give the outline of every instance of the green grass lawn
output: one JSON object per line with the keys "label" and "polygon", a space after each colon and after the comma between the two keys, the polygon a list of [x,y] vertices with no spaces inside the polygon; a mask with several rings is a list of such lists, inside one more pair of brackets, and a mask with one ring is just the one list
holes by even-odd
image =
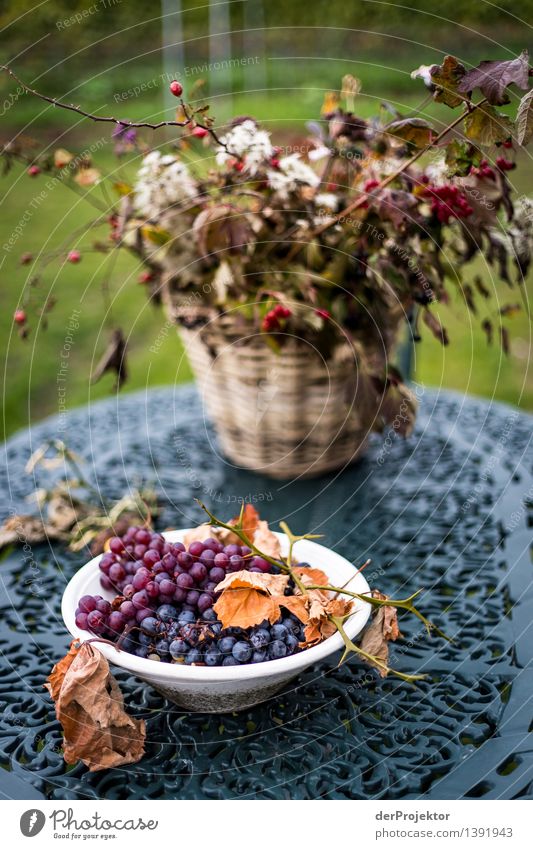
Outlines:
{"label": "green grass lawn", "polygon": [[[188,380],[191,376],[176,333],[166,325],[164,313],[148,303],[142,286],[137,283],[138,264],[123,254],[112,272],[107,300],[101,290],[110,258],[91,250],[92,236],[69,240],[69,233],[82,230],[98,213],[66,187],[58,184],[39,205],[33,200],[44,189],[47,177],[30,179],[18,165],[1,181],[0,246],[5,243],[19,223],[28,219],[12,251],[1,251],[2,271],[0,330],[5,361],[4,384],[4,428],[6,434],[59,410],[56,376],[61,369],[62,353],[72,311],[79,311],[67,366],[66,403],[68,409],[106,395],[113,386],[113,377],[107,374],[98,385],[90,385],[91,368],[104,350],[113,321],[128,333],[130,377],[125,391]],[[497,343],[488,349],[477,318],[468,315],[459,293],[449,308],[439,307],[438,311],[449,332],[451,343],[445,350],[431,337],[416,347],[416,377],[425,384],[448,387],[478,395],[493,397],[533,410],[533,383],[528,373],[530,323],[524,311],[511,321],[512,356],[506,359]],[[290,90],[281,81],[265,98],[253,92],[233,97],[232,110],[237,114],[253,114],[268,122],[272,130],[301,136],[306,121],[317,116],[325,89],[334,86],[342,71],[350,70],[365,79],[365,66],[351,68],[338,61],[325,75],[318,73],[304,86]],[[80,152],[95,140],[109,136],[109,129],[80,123],[78,119],[23,97],[4,116],[0,129],[4,142],[17,130],[40,141]],[[30,337],[22,342],[13,328],[12,315],[32,275],[32,266],[20,266],[22,252],[47,253],[66,240],[62,256],[49,265],[34,295],[40,301],[45,294],[57,301],[46,320],[47,329],[32,316]],[[368,115],[375,109],[380,91],[391,91],[390,99],[398,108],[414,106],[420,99],[406,73],[413,65],[406,60],[404,70],[374,72],[360,102],[360,113]],[[150,94],[114,105],[111,92],[95,84],[74,98],[92,108],[106,102],[105,114],[116,114],[134,120],[163,117],[161,98]],[[518,302],[521,294],[496,283],[494,303]],[[107,143],[95,158],[104,171],[117,167]],[[519,192],[533,192],[533,167],[521,168]],[[63,261],[67,250],[78,246],[84,255],[78,266]],[[479,259],[471,274],[478,270],[490,287],[491,280]],[[213,114],[226,112],[226,104],[213,98]],[[107,203],[98,186],[91,192],[96,200]],[[444,121],[448,114],[430,107],[430,113]],[[126,88],[125,82],[117,80],[115,90]],[[108,231],[103,227],[98,237],[105,239]],[[157,339],[158,354],[149,350]],[[151,71],[144,69],[144,80]],[[2,95],[9,89],[3,84]]]}

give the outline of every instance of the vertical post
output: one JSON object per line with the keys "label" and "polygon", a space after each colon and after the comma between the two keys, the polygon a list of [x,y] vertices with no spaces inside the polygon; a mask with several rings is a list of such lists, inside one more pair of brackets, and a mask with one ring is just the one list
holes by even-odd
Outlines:
{"label": "vertical post", "polygon": [[247,0],[244,4],[244,25],[243,44],[244,54],[242,58],[244,65],[245,90],[261,92],[264,98],[268,91],[268,77],[266,61],[265,38],[265,21],[263,0]]}
{"label": "vertical post", "polygon": [[222,112],[227,116],[232,115],[232,89],[231,20],[229,3],[218,0],[210,0],[209,9],[209,59],[210,63],[209,84],[210,95],[217,97],[223,96],[223,100],[218,100],[213,111],[218,117]]}
{"label": "vertical post", "polygon": [[164,103],[165,109],[174,111],[176,107],[176,100],[169,91],[168,83],[176,77],[185,86],[184,75],[184,56],[182,7],[181,0],[162,0],[162,40],[163,62],[163,81]]}

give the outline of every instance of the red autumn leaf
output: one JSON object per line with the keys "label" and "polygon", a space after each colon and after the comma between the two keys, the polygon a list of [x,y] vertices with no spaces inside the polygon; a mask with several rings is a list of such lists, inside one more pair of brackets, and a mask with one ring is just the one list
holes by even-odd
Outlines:
{"label": "red autumn leaf", "polygon": [[55,702],[56,715],[63,728],[64,738],[64,760],[72,765],[80,759],[91,772],[138,761],[144,755],[145,721],[133,719],[124,710],[123,697],[117,684],[109,669],[109,665],[105,657],[89,643],[84,643],[77,647],[71,645],[69,652],[53,669],[45,685]]}

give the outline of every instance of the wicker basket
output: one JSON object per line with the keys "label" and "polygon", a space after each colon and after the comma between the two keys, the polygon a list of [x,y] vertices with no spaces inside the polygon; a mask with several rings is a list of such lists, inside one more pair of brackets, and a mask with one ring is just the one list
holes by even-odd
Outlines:
{"label": "wicker basket", "polygon": [[333,355],[326,362],[308,343],[290,338],[285,339],[280,353],[271,350],[260,336],[252,331],[243,334],[243,323],[226,314],[192,328],[183,327],[175,310],[171,314],[176,321],[209,416],[213,421],[223,453],[237,465],[279,479],[316,476],[351,464],[365,449],[369,433],[375,428],[379,409],[379,398],[368,390],[368,384],[358,380],[356,350],[347,342],[338,345]]}

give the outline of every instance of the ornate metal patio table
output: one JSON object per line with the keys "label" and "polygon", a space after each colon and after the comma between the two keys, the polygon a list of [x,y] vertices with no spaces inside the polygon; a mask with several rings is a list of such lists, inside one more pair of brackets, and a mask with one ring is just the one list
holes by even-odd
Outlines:
{"label": "ornate metal patio table", "polygon": [[[533,798],[533,571],[531,559],[532,418],[509,407],[444,392],[424,392],[415,436],[405,442],[389,434],[375,439],[363,461],[341,473],[318,479],[281,483],[234,468],[221,457],[193,387],[179,387],[120,397],[70,412],[64,434],[70,447],[86,458],[95,485],[109,497],[119,497],[132,483],[152,482],[164,501],[159,527],[188,526],[202,518],[193,497],[200,497],[224,517],[235,514],[239,497],[251,498],[273,524],[285,518],[295,531],[324,533],[325,543],[358,564],[370,556],[369,583],[397,597],[423,587],[420,606],[456,640],[452,645],[427,635],[418,620],[401,619],[404,640],[394,646],[391,664],[404,670],[427,672],[427,678],[416,687],[390,677],[384,680],[354,659],[339,668],[331,663],[305,673],[271,701],[242,713],[229,715],[188,715],[144,684],[119,670],[117,675],[130,712],[147,720],[147,752],[139,764],[91,774],[81,765],[66,767],[61,754],[61,732],[42,680],[70,643],[58,609],[65,584],[85,559],[57,545],[33,547],[30,579],[27,552],[12,550],[2,560],[0,716],[0,794],[8,798],[86,799],[109,798],[384,799]],[[7,441],[1,469],[5,516],[11,511],[28,512],[24,500],[36,483],[23,472],[30,453],[46,438],[57,436],[58,419],[51,418]]]}

